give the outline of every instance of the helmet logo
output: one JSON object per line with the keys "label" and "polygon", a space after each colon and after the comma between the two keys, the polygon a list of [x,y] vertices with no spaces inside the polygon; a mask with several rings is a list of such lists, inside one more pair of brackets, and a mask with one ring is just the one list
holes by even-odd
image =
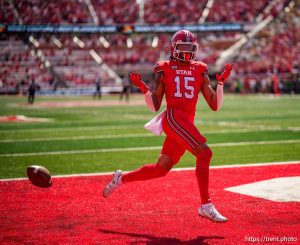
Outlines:
{"label": "helmet logo", "polygon": [[184,31],[185,37],[185,41],[187,42],[191,42],[191,33],[188,31]]}

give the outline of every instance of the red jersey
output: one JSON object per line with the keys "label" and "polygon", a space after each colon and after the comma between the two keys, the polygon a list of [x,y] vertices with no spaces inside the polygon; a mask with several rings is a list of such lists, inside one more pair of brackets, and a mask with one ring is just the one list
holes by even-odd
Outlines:
{"label": "red jersey", "polygon": [[200,92],[203,80],[203,74],[207,73],[207,66],[205,63],[198,61],[192,61],[189,63],[184,63],[173,60],[167,61],[161,61],[156,64],[154,68],[154,72],[162,72],[163,74],[164,91],[166,96],[167,108],[174,109],[179,109],[190,115],[194,116],[198,99],[199,92]]}

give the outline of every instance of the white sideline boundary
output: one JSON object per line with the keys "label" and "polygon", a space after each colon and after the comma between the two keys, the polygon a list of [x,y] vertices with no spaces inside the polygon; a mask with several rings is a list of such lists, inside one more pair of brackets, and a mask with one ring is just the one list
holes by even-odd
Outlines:
{"label": "white sideline boundary", "polygon": [[[211,166],[210,169],[218,169],[229,168],[250,167],[273,166],[278,165],[285,165],[300,164],[300,160],[296,161],[276,162],[259,163],[239,164],[224,165],[218,166]],[[112,175],[115,172],[101,172],[97,173],[89,173],[75,174],[59,175],[55,175],[51,177],[53,178],[66,178],[79,177],[100,176]],[[28,180],[28,178],[23,177],[25,178],[16,178],[0,179],[0,182],[11,181],[17,181]],[[184,168],[175,168],[171,170],[176,172],[183,171],[188,171],[195,170],[195,167],[188,167]],[[129,171],[124,171],[125,174]]]}

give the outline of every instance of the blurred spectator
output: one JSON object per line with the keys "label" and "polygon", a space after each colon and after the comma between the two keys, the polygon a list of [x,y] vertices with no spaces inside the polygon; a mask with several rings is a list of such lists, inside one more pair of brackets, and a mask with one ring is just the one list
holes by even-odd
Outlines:
{"label": "blurred spectator", "polygon": [[95,83],[95,91],[93,95],[93,98],[99,97],[97,98],[100,99],[102,98],[102,83],[101,78],[97,78],[96,82]]}
{"label": "blurred spectator", "polygon": [[124,95],[126,96],[126,101],[129,102],[129,96],[131,92],[131,84],[128,78],[123,75],[121,75],[122,83],[123,88],[120,94],[120,101],[122,100]]}
{"label": "blurred spectator", "polygon": [[34,75],[33,77],[32,75],[30,82],[29,81],[28,94],[28,102],[29,104],[33,104],[35,99],[35,95],[36,91],[40,88],[38,84],[35,81]]}

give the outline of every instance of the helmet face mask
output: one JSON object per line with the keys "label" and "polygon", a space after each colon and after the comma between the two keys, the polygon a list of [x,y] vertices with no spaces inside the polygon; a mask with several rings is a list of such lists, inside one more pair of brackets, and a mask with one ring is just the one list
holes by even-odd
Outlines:
{"label": "helmet face mask", "polygon": [[198,46],[197,44],[188,42],[178,42],[174,44],[173,50],[172,57],[179,60],[187,62],[186,61],[194,60],[196,56],[196,53]]}
{"label": "helmet face mask", "polygon": [[198,48],[198,45],[196,41],[196,37],[190,32],[185,30],[181,30],[174,34],[171,40],[172,44],[171,51],[171,55],[172,57],[181,61],[187,62],[195,59],[196,57],[196,52]]}

